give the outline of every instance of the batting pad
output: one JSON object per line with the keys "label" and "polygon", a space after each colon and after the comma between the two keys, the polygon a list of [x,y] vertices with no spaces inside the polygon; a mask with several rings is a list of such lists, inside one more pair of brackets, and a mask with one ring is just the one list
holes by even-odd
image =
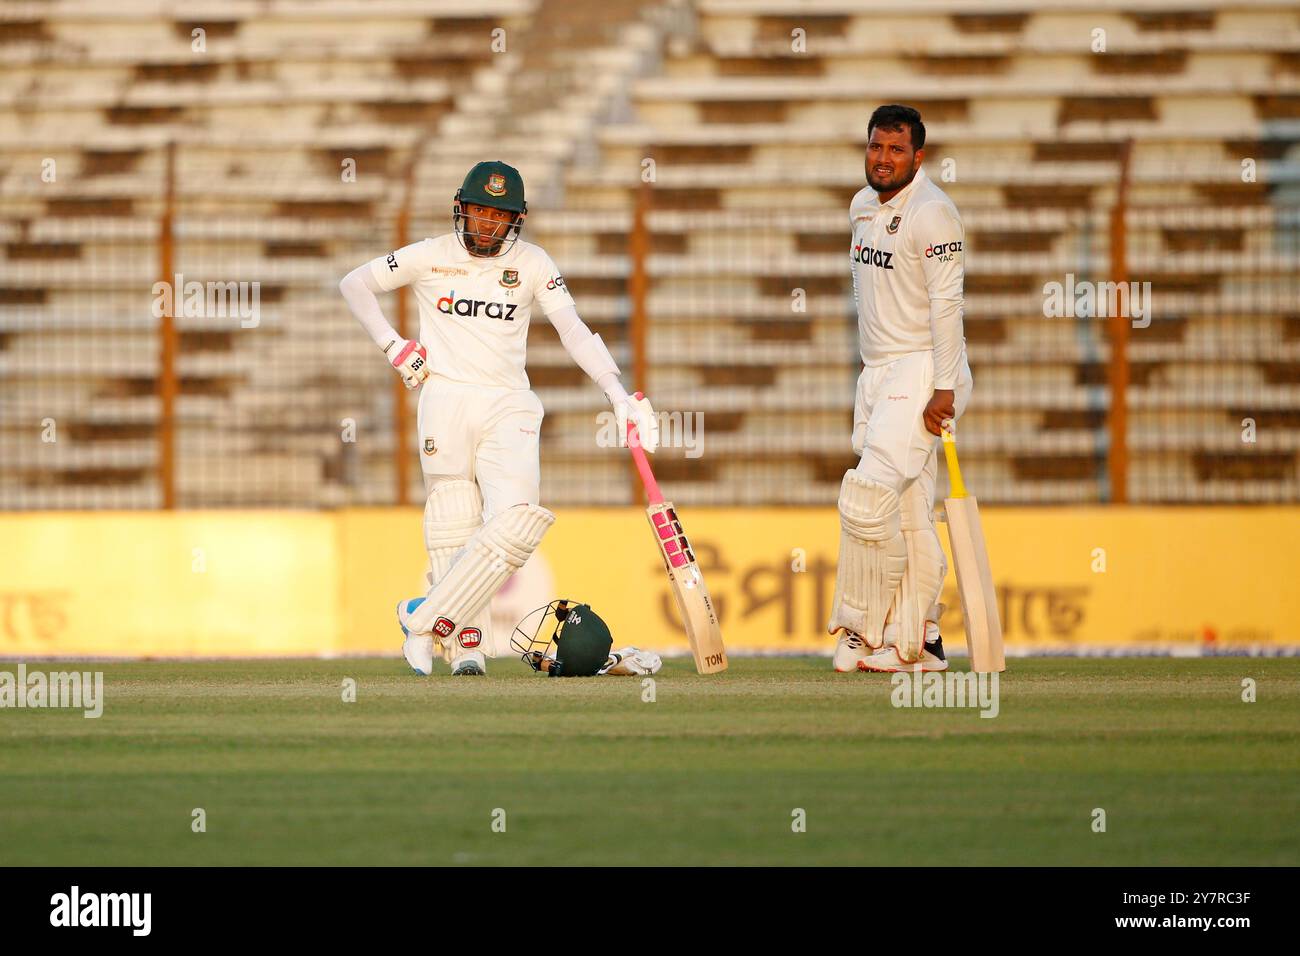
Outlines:
{"label": "batting pad", "polygon": [[898,624],[897,651],[901,660],[907,663],[919,661],[923,652],[925,623],[940,597],[947,565],[933,520],[933,514],[920,480],[912,482],[903,492],[900,503],[901,528],[906,550],[906,566],[899,588],[895,593],[890,618]]}
{"label": "batting pad", "polygon": [[431,633],[439,639],[451,636],[480,610],[484,608],[507,578],[525,563],[555,519],[554,514],[538,505],[520,504],[511,507],[491,519],[469,541],[446,574],[429,589],[426,599],[410,617],[407,626],[412,633]]}
{"label": "batting pad", "polygon": [[843,628],[856,632],[873,648],[883,647],[886,619],[893,596],[903,577],[907,561],[907,548],[901,532],[900,500],[898,494],[885,486],[864,477],[853,469],[844,475],[839,500],[842,533],[835,594],[828,630],[833,635]]}
{"label": "batting pad", "polygon": [[453,480],[438,483],[428,496],[424,511],[424,532],[434,583],[442,579],[450,569],[456,555],[482,526],[482,498],[477,484],[467,480]]}
{"label": "batting pad", "polygon": [[[438,482],[429,494],[424,511],[424,532],[430,563],[427,588],[431,588],[445,577],[463,548],[482,527],[482,495],[476,482],[460,479]],[[486,606],[477,613],[467,618],[457,634],[439,639],[442,657],[450,663],[456,661],[465,649],[462,645],[467,639],[475,647],[493,647],[490,608]]]}

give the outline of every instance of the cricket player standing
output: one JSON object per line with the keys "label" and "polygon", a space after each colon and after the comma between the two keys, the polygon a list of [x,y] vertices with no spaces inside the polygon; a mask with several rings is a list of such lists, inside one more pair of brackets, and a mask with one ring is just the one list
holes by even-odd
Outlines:
{"label": "cricket player standing", "polygon": [[[648,452],[657,446],[657,422],[648,401],[631,399],[619,380],[619,371],[604,342],[583,323],[555,263],[539,246],[518,239],[527,212],[523,181],[516,169],[499,161],[474,165],[453,199],[453,232],[417,242],[360,266],[344,278],[339,287],[353,313],[410,388],[421,386],[417,426],[425,487],[424,534],[430,562],[425,596],[398,605],[404,656],[417,674],[431,674],[435,640],[455,675],[485,674],[484,641],[491,648],[489,603],[493,595],[535,550],[556,516],[540,505],[539,434],[544,413],[525,372],[527,332],[534,307],[540,308],[575,361],[602,389],[614,407],[620,436],[633,421]],[[419,340],[404,341],[385,319],[376,296],[410,284],[420,310]]]}
{"label": "cricket player standing", "polygon": [[839,637],[833,661],[836,671],[944,670],[947,666],[938,629],[946,564],[933,519],[940,426],[961,416],[973,389],[963,334],[963,225],[953,203],[922,170],[926,129],[917,110],[892,104],[878,108],[870,118],[865,166],[868,186],[855,194],[850,209],[852,236],[851,269],[858,312],[862,370],[858,380],[854,416],[853,449],[862,460],[844,475],[838,504],[842,529],[836,588],[828,629]]}

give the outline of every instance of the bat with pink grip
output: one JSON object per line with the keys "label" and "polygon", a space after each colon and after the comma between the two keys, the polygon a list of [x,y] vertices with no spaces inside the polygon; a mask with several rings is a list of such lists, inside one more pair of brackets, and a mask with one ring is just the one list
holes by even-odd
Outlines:
{"label": "bat with pink grip", "polygon": [[[649,504],[658,504],[664,501],[657,482],[652,472],[644,449],[641,447],[634,422],[629,419],[627,423],[627,430],[629,447],[644,487],[647,493]],[[643,393],[639,391],[634,394],[635,398],[639,400],[643,398]],[[635,435],[637,440],[633,441]]]}

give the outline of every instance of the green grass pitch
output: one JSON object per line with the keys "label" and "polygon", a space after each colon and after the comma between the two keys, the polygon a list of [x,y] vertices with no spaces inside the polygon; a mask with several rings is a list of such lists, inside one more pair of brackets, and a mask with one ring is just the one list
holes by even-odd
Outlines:
{"label": "green grass pitch", "polygon": [[[1300,855],[1300,659],[1015,659],[1001,681],[1000,715],[987,720],[975,710],[895,709],[887,675],[833,675],[825,658],[735,659],[725,676],[698,678],[687,660],[669,660],[655,680],[655,702],[643,702],[642,678],[546,679],[512,659],[493,661],[489,678],[413,677],[398,660],[28,663],[28,670],[104,670],[106,710],[96,721],[69,710],[0,709],[0,865],[452,864],[1216,865],[1295,864]],[[1257,681],[1257,702],[1242,702],[1242,679]],[[206,812],[206,833],[192,832],[193,809]],[[356,702],[341,699],[344,678],[356,680]],[[1093,832],[1094,808],[1106,811],[1106,832]],[[793,832],[797,809],[805,811],[806,831]],[[492,827],[496,810],[504,810],[504,833]]]}

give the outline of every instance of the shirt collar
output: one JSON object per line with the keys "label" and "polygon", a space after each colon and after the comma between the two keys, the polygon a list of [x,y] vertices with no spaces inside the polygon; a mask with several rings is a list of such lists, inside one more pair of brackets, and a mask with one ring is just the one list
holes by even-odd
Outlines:
{"label": "shirt collar", "polygon": [[495,264],[508,264],[514,260],[518,251],[521,240],[517,239],[510,250],[503,255],[492,257],[478,257],[471,254],[453,233],[451,237],[452,247],[452,260],[461,263],[472,263],[481,267],[490,267]]}
{"label": "shirt collar", "polygon": [[462,244],[458,237],[453,234],[451,238],[451,257],[453,261],[464,263],[464,262],[477,261],[467,249]]}
{"label": "shirt collar", "polygon": [[923,168],[918,169],[912,181],[887,202],[881,204],[882,208],[898,209],[905,203],[911,192],[915,190],[918,186],[928,181],[928,177]]}

